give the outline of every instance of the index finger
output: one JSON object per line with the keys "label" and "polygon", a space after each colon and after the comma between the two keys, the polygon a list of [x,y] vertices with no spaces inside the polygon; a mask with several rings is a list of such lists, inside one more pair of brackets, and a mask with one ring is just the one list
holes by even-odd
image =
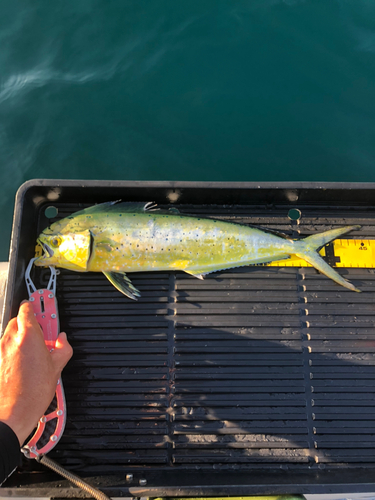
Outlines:
{"label": "index finger", "polygon": [[35,317],[34,313],[33,308],[30,302],[26,301],[21,303],[17,317],[17,321],[18,331],[21,333],[25,333],[28,328],[32,328],[37,330],[43,337],[43,333],[40,326]]}

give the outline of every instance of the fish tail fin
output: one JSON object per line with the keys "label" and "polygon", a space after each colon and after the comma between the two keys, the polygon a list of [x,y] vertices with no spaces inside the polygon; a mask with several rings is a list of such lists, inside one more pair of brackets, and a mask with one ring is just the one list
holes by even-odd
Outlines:
{"label": "fish tail fin", "polygon": [[352,225],[330,230],[314,235],[308,236],[301,241],[306,245],[308,245],[310,249],[314,250],[318,250],[331,241],[346,233],[351,231],[360,229],[362,227],[359,225]]}
{"label": "fish tail fin", "polygon": [[319,234],[313,235],[299,241],[295,241],[295,255],[303,259],[312,265],[316,269],[337,283],[350,290],[360,292],[355,286],[340,275],[328,264],[324,260],[317,252],[326,244],[351,230],[360,229],[360,225],[353,225],[327,231]]}

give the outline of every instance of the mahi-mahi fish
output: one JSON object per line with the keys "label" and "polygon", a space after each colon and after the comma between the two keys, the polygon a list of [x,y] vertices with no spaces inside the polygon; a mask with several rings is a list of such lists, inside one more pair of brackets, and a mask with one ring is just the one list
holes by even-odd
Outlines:
{"label": "mahi-mahi fish", "polygon": [[45,252],[34,263],[39,266],[55,266],[75,271],[88,272],[102,272],[117,289],[128,297],[136,300],[140,294],[125,273],[147,271],[169,271],[180,270],[202,279],[208,273],[247,265],[271,262],[275,260],[286,259],[293,255],[303,259],[335,282],[352,291],[360,291],[325,262],[317,251],[329,242],[352,230],[361,228],[357,225],[347,226],[312,235],[299,240],[295,240],[255,228],[243,225],[155,209],[153,203],[107,202],[84,209],[54,223],[39,235],[38,242]]}

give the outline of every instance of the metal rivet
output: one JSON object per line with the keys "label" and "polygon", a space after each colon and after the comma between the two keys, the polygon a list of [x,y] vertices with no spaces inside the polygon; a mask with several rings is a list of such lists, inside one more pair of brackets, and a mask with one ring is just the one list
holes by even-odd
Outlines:
{"label": "metal rivet", "polygon": [[40,421],[43,423],[47,422],[47,418],[44,416],[40,418]]}
{"label": "metal rivet", "polygon": [[51,318],[55,319],[56,318],[56,314],[51,314]]}
{"label": "metal rivet", "polygon": [[50,440],[54,442],[58,440],[56,439],[58,439],[56,435],[52,435],[50,439]]}
{"label": "metal rivet", "polygon": [[139,485],[142,486],[148,485],[147,484],[147,480],[145,479],[140,479],[139,481]]}
{"label": "metal rivet", "polygon": [[58,410],[57,413],[58,417],[59,416],[63,415],[63,411],[62,410]]}
{"label": "metal rivet", "polygon": [[34,297],[30,297],[29,300],[31,302],[32,302],[36,299]]}
{"label": "metal rivet", "polygon": [[133,474],[127,474],[126,477],[126,481],[131,482],[129,481],[133,481]]}
{"label": "metal rivet", "polygon": [[53,298],[54,296],[51,292],[48,296],[48,298]]}
{"label": "metal rivet", "polygon": [[39,295],[40,294],[43,294],[44,292],[44,290],[38,290]]}

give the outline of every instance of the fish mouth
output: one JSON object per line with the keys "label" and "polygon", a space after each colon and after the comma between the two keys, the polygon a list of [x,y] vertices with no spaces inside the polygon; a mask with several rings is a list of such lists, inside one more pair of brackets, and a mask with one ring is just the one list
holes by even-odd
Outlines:
{"label": "fish mouth", "polygon": [[39,239],[37,239],[37,243],[41,246],[43,251],[44,251],[44,254],[38,258],[39,261],[53,257],[54,253],[52,249],[45,243]]}

